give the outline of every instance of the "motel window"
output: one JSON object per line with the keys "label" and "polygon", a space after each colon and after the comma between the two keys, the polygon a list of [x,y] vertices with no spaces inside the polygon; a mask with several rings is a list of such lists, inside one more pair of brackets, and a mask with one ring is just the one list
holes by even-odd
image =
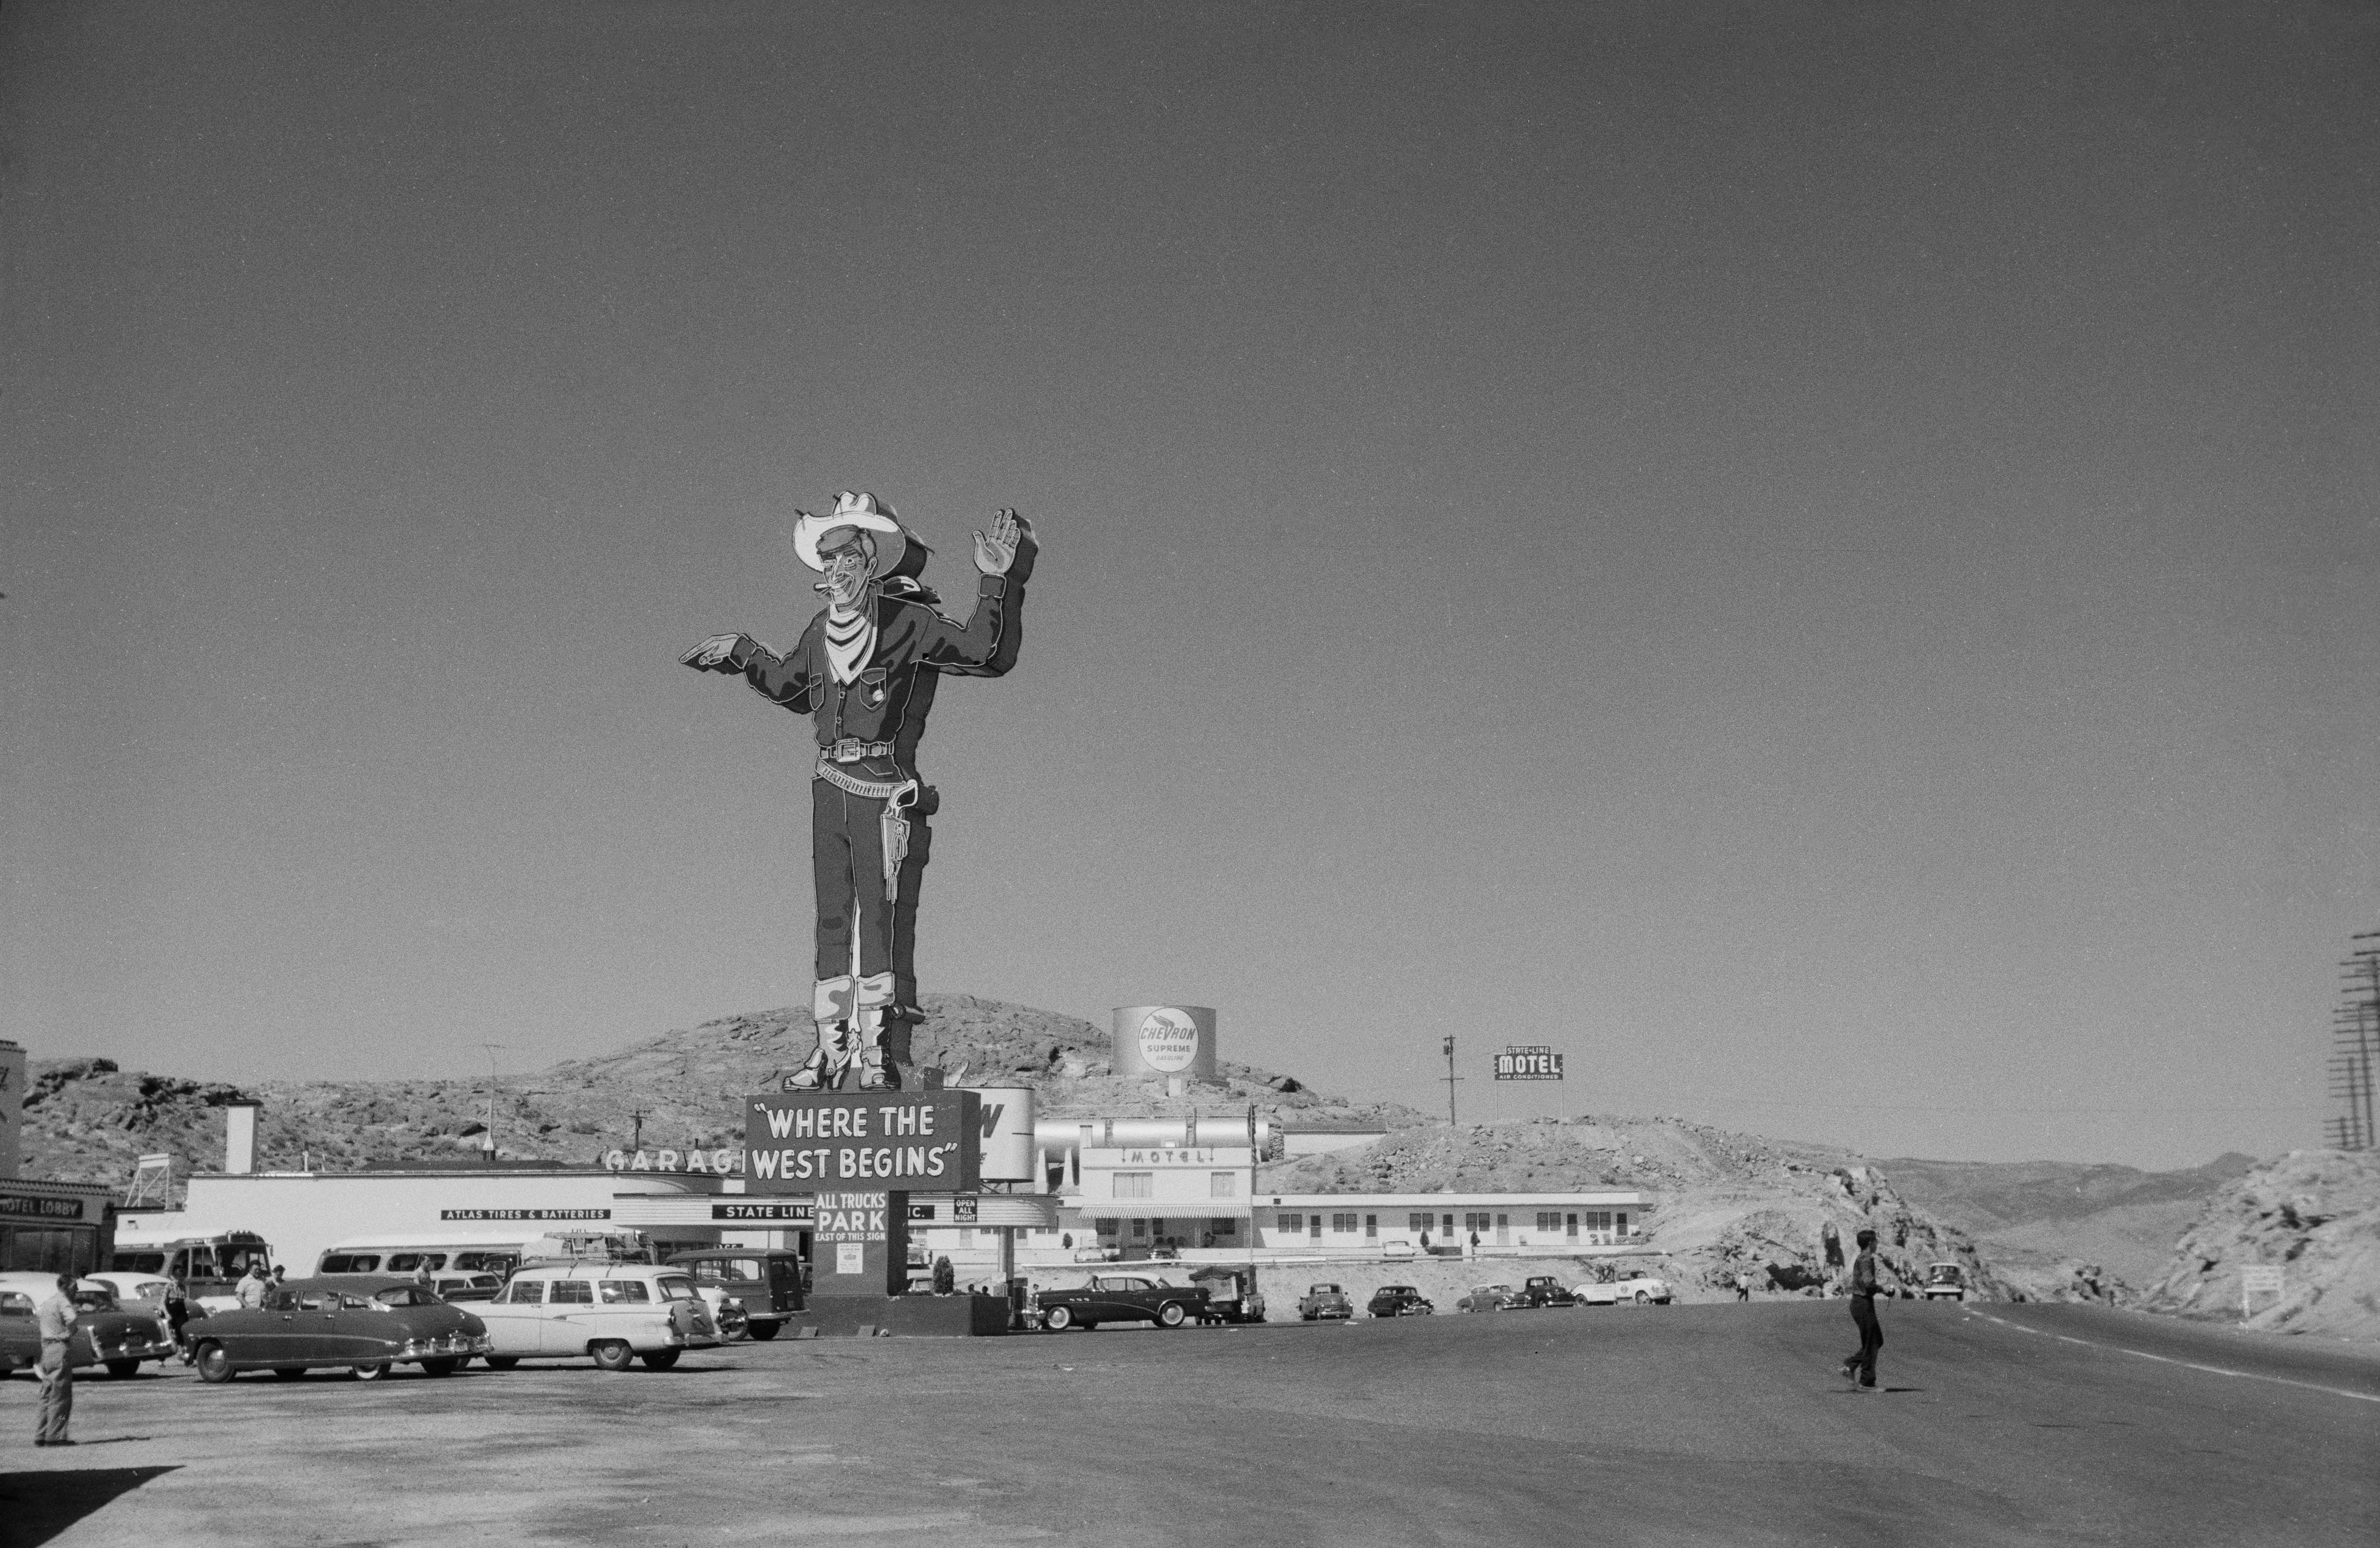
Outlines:
{"label": "motel window", "polygon": [[1578,1213],[1573,1212],[1566,1214],[1566,1236],[1572,1239],[1578,1237],[1580,1222]]}
{"label": "motel window", "polygon": [[552,1281],[550,1302],[553,1304],[593,1304],[592,1286],[589,1281],[567,1280]]}
{"label": "motel window", "polygon": [[1229,1198],[1236,1196],[1236,1174],[1227,1171],[1210,1173],[1210,1198]]}
{"label": "motel window", "polygon": [[1336,1213],[1331,1217],[1331,1229],[1334,1234],[1353,1234],[1357,1228],[1358,1216],[1353,1213]]}
{"label": "motel window", "polygon": [[1466,1212],[1463,1217],[1463,1225],[1465,1232],[1492,1230],[1493,1222],[1492,1217],[1488,1213],[1475,1212]]}
{"label": "motel window", "polygon": [[1621,1212],[1616,1214],[1616,1224],[1615,1228],[1618,1233],[1623,1235],[1628,1234],[1630,1229],[1629,1217],[1626,1212]]}
{"label": "motel window", "polygon": [[1583,1223],[1587,1229],[1597,1232],[1609,1232],[1611,1228],[1611,1212],[1586,1212]]}
{"label": "motel window", "polygon": [[1378,1236],[1378,1216],[1375,1214],[1366,1214],[1365,1219],[1364,1234],[1367,1239],[1377,1239]]}
{"label": "motel window", "polygon": [[1209,1226],[1212,1234],[1218,1237],[1236,1237],[1238,1222],[1235,1217],[1211,1217]]}
{"label": "motel window", "polygon": [[1310,1240],[1319,1241],[1324,1230],[1324,1220],[1322,1215],[1318,1213],[1310,1216],[1308,1221]]}
{"label": "motel window", "polygon": [[1305,1216],[1301,1213],[1281,1213],[1278,1218],[1278,1229],[1284,1234],[1293,1235],[1302,1233],[1305,1228]]}
{"label": "motel window", "polygon": [[1536,1218],[1536,1228],[1542,1232],[1553,1232],[1560,1229],[1561,1218],[1559,1212],[1538,1212]]}
{"label": "motel window", "polygon": [[1145,1218],[1135,1218],[1131,1221],[1131,1235],[1136,1240],[1148,1237],[1149,1221]]}
{"label": "motel window", "polygon": [[1408,1230],[1416,1233],[1429,1232],[1435,1228],[1435,1215],[1426,1213],[1413,1213],[1408,1215]]}
{"label": "motel window", "polygon": [[1117,1198],[1153,1198],[1153,1172],[1118,1172],[1112,1175],[1113,1192],[1111,1196]]}

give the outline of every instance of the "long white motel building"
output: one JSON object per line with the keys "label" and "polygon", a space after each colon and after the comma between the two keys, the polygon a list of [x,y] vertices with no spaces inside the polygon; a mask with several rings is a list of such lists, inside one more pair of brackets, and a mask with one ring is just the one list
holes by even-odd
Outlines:
{"label": "long white motel building", "polygon": [[[1498,1257],[1612,1255],[1646,1251],[1646,1197],[1633,1189],[1549,1193],[1278,1194],[1260,1191],[1260,1163],[1370,1141],[1382,1131],[1346,1127],[1280,1131],[1253,1113],[1187,1118],[1038,1119],[1025,1092],[1010,1109],[1012,1176],[968,1194],[911,1192],[912,1243],[929,1258],[948,1256],[962,1281],[993,1278],[1005,1248],[1017,1270],[1169,1257],[1191,1263],[1383,1260],[1450,1252]],[[424,1251],[499,1266],[540,1238],[573,1232],[633,1237],[667,1253],[723,1245],[808,1249],[811,1219],[807,1198],[748,1191],[741,1149],[654,1147],[609,1153],[600,1164],[456,1163],[336,1174],[252,1169],[254,1109],[232,1107],[225,1170],[189,1176],[183,1209],[122,1213],[115,1249],[171,1253],[175,1244],[218,1241],[238,1232],[261,1237],[294,1276],[317,1272],[327,1258],[377,1256],[376,1268],[407,1271]]]}

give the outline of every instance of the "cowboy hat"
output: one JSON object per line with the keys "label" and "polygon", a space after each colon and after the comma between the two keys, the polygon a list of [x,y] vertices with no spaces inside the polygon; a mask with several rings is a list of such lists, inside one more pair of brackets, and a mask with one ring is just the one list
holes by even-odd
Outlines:
{"label": "cowboy hat", "polygon": [[879,579],[917,574],[931,551],[902,524],[892,507],[868,492],[839,493],[833,513],[822,516],[798,511],[792,542],[797,555],[808,567],[822,572],[825,567],[820,553],[822,542],[838,529],[856,529],[871,538],[876,551],[870,577]]}

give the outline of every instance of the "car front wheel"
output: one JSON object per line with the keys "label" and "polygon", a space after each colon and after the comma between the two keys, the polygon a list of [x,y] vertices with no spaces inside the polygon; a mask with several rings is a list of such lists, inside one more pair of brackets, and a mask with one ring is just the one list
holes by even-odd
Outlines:
{"label": "car front wheel", "polygon": [[490,1355],[483,1358],[487,1366],[492,1371],[507,1371],[516,1368],[520,1362],[520,1357]]}
{"label": "car front wheel", "polygon": [[209,1343],[200,1346],[194,1359],[201,1381],[211,1383],[224,1383],[237,1374],[227,1354],[219,1344]]}
{"label": "car front wheel", "polygon": [[675,1348],[665,1348],[647,1352],[640,1357],[643,1363],[649,1370],[659,1371],[672,1369],[678,1362],[682,1350]]}
{"label": "car front wheel", "polygon": [[1073,1325],[1075,1320],[1071,1310],[1063,1306],[1050,1308],[1044,1313],[1043,1323],[1048,1330],[1054,1332],[1063,1332]]}
{"label": "car front wheel", "polygon": [[350,1369],[354,1379],[365,1382],[377,1381],[386,1378],[392,1368],[388,1363],[358,1364]]}
{"label": "car front wheel", "polygon": [[592,1346],[589,1351],[597,1367],[609,1371],[626,1371],[634,1358],[631,1348],[625,1342],[613,1340],[598,1342]]}
{"label": "car front wheel", "polygon": [[1184,1307],[1179,1302],[1167,1302],[1159,1310],[1158,1322],[1166,1328],[1179,1328],[1186,1319]]}
{"label": "car front wheel", "polygon": [[420,1360],[420,1369],[425,1375],[432,1377],[443,1377],[452,1375],[462,1362],[459,1358],[443,1358]]}

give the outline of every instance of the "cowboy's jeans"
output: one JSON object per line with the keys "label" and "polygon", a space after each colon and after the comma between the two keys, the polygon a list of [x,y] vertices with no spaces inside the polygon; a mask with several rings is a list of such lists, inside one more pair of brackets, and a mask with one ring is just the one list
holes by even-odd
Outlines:
{"label": "cowboy's jeans", "polygon": [[853,794],[826,780],[814,778],[811,830],[816,896],[816,981],[825,981],[855,974],[854,945],[856,941],[856,976],[863,979],[889,972],[893,976],[893,1004],[908,1006],[916,1005],[915,924],[922,876],[930,853],[931,835],[927,818],[935,804],[930,793],[907,809],[908,846],[898,871],[897,896],[888,902],[883,871],[885,800]]}

